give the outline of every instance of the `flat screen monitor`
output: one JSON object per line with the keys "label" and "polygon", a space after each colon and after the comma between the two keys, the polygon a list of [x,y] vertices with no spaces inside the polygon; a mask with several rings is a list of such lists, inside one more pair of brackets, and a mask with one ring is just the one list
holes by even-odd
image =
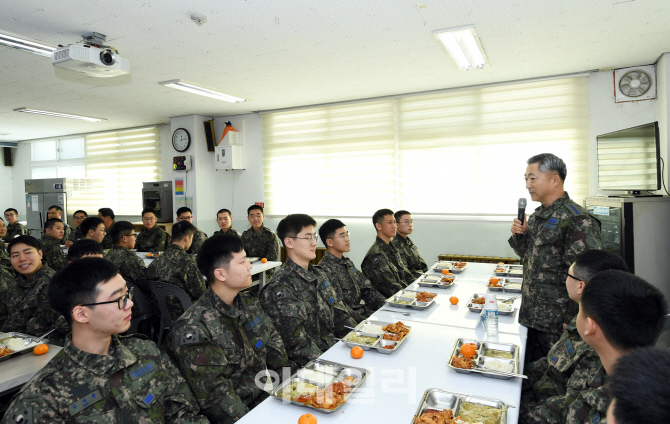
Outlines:
{"label": "flat screen monitor", "polygon": [[661,184],[659,137],[658,121],[647,124],[597,136],[598,189],[606,191],[649,191],[660,190]]}

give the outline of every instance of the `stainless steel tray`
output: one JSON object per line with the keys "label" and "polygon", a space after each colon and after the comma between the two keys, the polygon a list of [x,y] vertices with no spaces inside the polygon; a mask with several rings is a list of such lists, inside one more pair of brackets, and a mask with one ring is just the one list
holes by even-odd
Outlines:
{"label": "stainless steel tray", "polygon": [[455,417],[461,415],[461,409],[464,403],[478,404],[491,407],[502,410],[499,418],[497,424],[507,424],[507,416],[508,404],[501,400],[447,391],[434,388],[432,388],[425,391],[414,416],[411,423],[414,424],[423,413],[429,410],[440,411],[444,409],[451,409]]}
{"label": "stainless steel tray", "polygon": [[[481,312],[484,308],[484,304],[473,304],[472,301],[479,297],[484,297],[484,294],[480,294],[474,293],[468,301],[466,307],[472,312]],[[503,311],[499,309],[498,315],[511,315],[515,313],[517,308],[512,304],[512,308],[508,311]],[[517,296],[503,295],[496,294],[496,300],[504,300],[514,298]]]}
{"label": "stainless steel tray", "polygon": [[489,281],[486,285],[487,289],[493,291],[502,291],[503,289],[503,283],[502,278],[498,278],[499,282],[500,282],[500,286],[490,286],[490,278]]}
{"label": "stainless steel tray", "polygon": [[[404,308],[409,308],[418,310],[422,310],[426,309],[430,306],[435,303],[435,299],[438,295],[436,293],[436,297],[431,299],[429,302],[420,302],[413,298],[404,297],[403,294],[409,292],[419,293],[422,291],[402,289],[398,292],[386,300],[386,305],[393,307]],[[397,301],[405,301],[410,302],[409,304],[397,303]]]}
{"label": "stainless steel tray", "polygon": [[[341,341],[349,347],[359,346],[364,350],[369,350],[373,349],[383,354],[390,354],[398,350],[411,333],[411,326],[405,325],[409,329],[409,333],[404,338],[399,341],[385,340],[382,335],[376,337],[376,341],[370,345],[354,342],[347,340],[348,337],[353,334],[368,336],[369,333],[362,333],[359,331],[353,331],[347,334]],[[364,320],[356,326],[356,330],[360,330],[364,324],[368,324],[384,326],[394,323],[390,321]],[[393,349],[384,348],[384,346],[393,346]]]}
{"label": "stainless steel tray", "polygon": [[448,270],[454,274],[458,274],[464,271],[467,266],[467,262],[464,266],[455,266],[455,263],[450,261],[438,261],[431,269],[436,270],[434,271],[440,272],[444,269]]}
{"label": "stainless steel tray", "polygon": [[[452,287],[456,279],[456,275],[432,275],[425,277],[421,277],[417,284],[421,287],[428,287],[439,288],[444,289]],[[451,279],[451,282],[440,282],[442,277],[447,277]],[[434,282],[428,279],[438,279]]]}
{"label": "stainless steel tray", "polygon": [[[23,339],[30,338],[36,339],[40,336],[34,336],[21,333],[17,332],[10,332],[6,333],[0,332],[0,347],[7,347],[3,341],[3,340],[14,337]],[[13,351],[11,354],[0,357],[0,362],[8,360],[13,357],[27,353],[32,351],[35,345],[32,346],[23,348],[24,349]],[[49,339],[45,338],[37,344],[43,344],[48,343]]]}
{"label": "stainless steel tray", "polygon": [[[472,359],[477,365],[484,365],[491,360],[499,360],[499,361],[513,364],[513,374],[519,374],[519,347],[514,344],[509,344],[494,342],[488,342],[459,338],[456,342],[447,362],[447,366],[453,369],[457,372],[466,374],[473,373],[477,373],[489,378],[504,379],[510,379],[516,377],[506,374],[501,374],[494,371],[490,371],[478,369],[464,369],[452,366],[453,356],[461,357],[460,349],[463,344],[472,343],[476,343],[476,351],[475,355]],[[512,360],[484,356],[486,349],[510,352],[513,358]]]}
{"label": "stainless steel tray", "polygon": [[[304,367],[299,370],[288,379],[283,382],[270,392],[270,395],[281,400],[282,402],[289,403],[299,406],[309,408],[324,413],[332,413],[338,410],[366,379],[369,372],[366,368],[355,367],[333,362],[320,359],[317,359],[310,362]],[[281,393],[294,382],[304,382],[313,384],[323,389],[333,382],[341,381],[346,377],[356,377],[355,383],[352,387],[350,392],[344,395],[345,402],[332,409],[316,408],[310,405],[283,397]],[[334,377],[327,383],[313,381],[300,377],[305,370],[312,370]]]}
{"label": "stainless steel tray", "polygon": [[497,265],[494,269],[494,275],[503,277],[505,276],[521,278],[523,275],[523,265]]}
{"label": "stainless steel tray", "polygon": [[[515,293],[521,293],[522,291],[521,286],[523,279],[521,278],[505,278],[503,282],[503,290],[504,292]],[[514,287],[511,287],[510,284],[518,284],[519,286],[518,288]]]}

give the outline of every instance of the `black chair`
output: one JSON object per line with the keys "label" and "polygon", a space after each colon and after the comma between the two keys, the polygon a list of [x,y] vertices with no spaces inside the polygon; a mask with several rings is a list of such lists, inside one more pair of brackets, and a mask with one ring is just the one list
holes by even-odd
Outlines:
{"label": "black chair", "polygon": [[656,340],[655,346],[658,348],[670,348],[670,314],[666,315],[664,325]]}
{"label": "black chair", "polygon": [[156,342],[159,348],[162,346],[164,330],[172,326],[173,322],[167,306],[166,298],[169,294],[175,296],[180,302],[185,312],[191,306],[192,302],[188,294],[182,289],[172,284],[155,281],[148,281],[152,292],[156,297],[160,310],[160,321],[158,338]]}
{"label": "black chair", "polygon": [[[150,319],[156,316],[153,308],[149,300],[138,286],[130,281],[126,281],[128,289],[133,289],[133,302],[138,308],[138,316],[131,318],[131,325],[126,334],[134,334],[138,333],[146,334],[146,331],[138,331],[139,323],[145,320]],[[150,328],[148,336],[151,336]]]}

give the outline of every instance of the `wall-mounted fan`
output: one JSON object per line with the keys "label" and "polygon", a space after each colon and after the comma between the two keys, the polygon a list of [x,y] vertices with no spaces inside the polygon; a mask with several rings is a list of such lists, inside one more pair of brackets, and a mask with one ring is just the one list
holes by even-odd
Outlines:
{"label": "wall-mounted fan", "polygon": [[615,101],[618,103],[654,99],[656,98],[656,83],[655,64],[635,67],[617,69],[614,71]]}

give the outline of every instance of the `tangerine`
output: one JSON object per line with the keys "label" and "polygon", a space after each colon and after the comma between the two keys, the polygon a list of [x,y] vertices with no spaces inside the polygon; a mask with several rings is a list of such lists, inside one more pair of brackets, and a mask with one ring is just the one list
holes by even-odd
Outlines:
{"label": "tangerine", "polygon": [[465,357],[470,358],[474,357],[476,350],[475,346],[471,344],[464,344],[461,348],[461,354]]}
{"label": "tangerine", "polygon": [[316,417],[311,414],[308,413],[301,416],[298,421],[298,424],[317,424],[317,420]]}
{"label": "tangerine", "polygon": [[454,296],[451,296],[449,300],[452,305],[454,305],[458,304],[459,300],[458,297]]}
{"label": "tangerine", "polygon": [[443,269],[442,272],[442,274],[447,275],[452,275],[452,273],[447,269]]}
{"label": "tangerine", "polygon": [[493,286],[497,284],[499,280],[496,278],[490,278],[489,283],[489,285]]}
{"label": "tangerine", "polygon": [[[266,258],[262,258],[261,261],[261,263],[267,263],[267,259]],[[309,415],[308,413],[307,415]]]}
{"label": "tangerine", "polygon": [[33,353],[36,355],[42,355],[47,353],[49,349],[49,348],[47,344],[40,344],[36,346],[35,346],[33,350]]}
{"label": "tangerine", "polygon": [[350,353],[353,359],[358,359],[362,358],[364,352],[362,348],[358,346],[354,346],[351,350]]}

